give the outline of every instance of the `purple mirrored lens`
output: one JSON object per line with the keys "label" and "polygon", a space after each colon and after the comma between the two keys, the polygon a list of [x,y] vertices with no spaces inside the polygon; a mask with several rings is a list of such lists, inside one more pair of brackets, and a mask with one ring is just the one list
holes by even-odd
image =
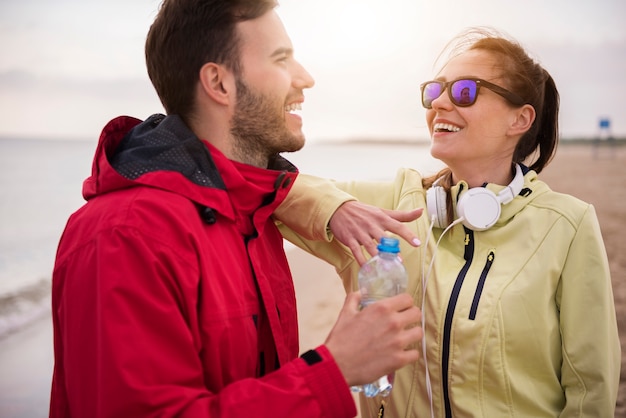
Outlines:
{"label": "purple mirrored lens", "polygon": [[451,97],[453,101],[456,105],[463,106],[467,106],[472,104],[476,101],[477,91],[477,85],[476,81],[472,80],[456,80],[450,87],[450,91]]}
{"label": "purple mirrored lens", "polygon": [[422,101],[424,107],[429,108],[432,106],[432,101],[439,97],[442,92],[442,83],[436,82],[430,82],[424,86],[423,93]]}

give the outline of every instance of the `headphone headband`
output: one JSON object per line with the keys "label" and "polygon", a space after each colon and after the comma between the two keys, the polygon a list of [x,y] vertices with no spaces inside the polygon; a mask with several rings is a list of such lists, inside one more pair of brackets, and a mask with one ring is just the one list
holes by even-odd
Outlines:
{"label": "headphone headband", "polygon": [[503,205],[507,204],[513,200],[521,191],[523,187],[524,183],[524,177],[521,168],[519,164],[515,164],[516,173],[511,183],[498,194],[498,199]]}

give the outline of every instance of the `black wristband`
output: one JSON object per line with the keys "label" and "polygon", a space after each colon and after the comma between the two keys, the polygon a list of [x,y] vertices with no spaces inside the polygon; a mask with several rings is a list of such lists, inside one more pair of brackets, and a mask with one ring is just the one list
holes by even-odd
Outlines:
{"label": "black wristband", "polygon": [[311,366],[323,360],[321,356],[314,350],[310,350],[301,355],[301,358],[310,366]]}

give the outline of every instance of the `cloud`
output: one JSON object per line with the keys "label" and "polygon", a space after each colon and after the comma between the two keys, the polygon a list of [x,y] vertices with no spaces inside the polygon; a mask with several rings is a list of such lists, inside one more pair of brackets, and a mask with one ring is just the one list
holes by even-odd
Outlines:
{"label": "cloud", "polygon": [[152,113],[163,111],[159,101],[147,77],[143,78],[95,79],[81,79],[52,76],[42,76],[23,71],[0,72],[0,90],[3,94],[0,98],[0,136],[16,136],[68,138],[90,138],[97,137],[101,129],[108,120],[123,113],[144,119]]}
{"label": "cloud", "polygon": [[[407,65],[405,55],[399,54],[383,60],[376,60],[358,71],[348,65],[312,64],[311,71],[318,82],[314,88],[305,92],[306,98],[303,111],[305,133],[310,140],[363,137],[376,138],[385,137],[422,139],[427,137],[424,114],[418,100],[418,83],[432,76],[428,63]],[[0,74],[0,136],[38,136],[94,138],[111,118],[125,113],[142,119],[153,113],[164,112],[147,76],[110,79],[92,79],[39,75],[24,71],[9,71]],[[626,107],[622,105],[622,98],[626,93],[626,42],[613,41],[597,45],[584,45],[568,43],[544,43],[534,50],[535,56],[554,77],[561,95],[561,130],[564,137],[593,136],[597,134],[599,117],[610,117],[613,133],[620,136],[626,135]]]}
{"label": "cloud", "polygon": [[560,126],[564,136],[595,136],[599,130],[598,122],[601,117],[609,117],[612,121],[612,130],[615,135],[626,136],[626,106],[622,106],[622,99],[626,94],[626,41],[610,41],[597,45],[562,43],[543,44],[537,52],[544,67],[552,74],[561,95],[561,117]]}

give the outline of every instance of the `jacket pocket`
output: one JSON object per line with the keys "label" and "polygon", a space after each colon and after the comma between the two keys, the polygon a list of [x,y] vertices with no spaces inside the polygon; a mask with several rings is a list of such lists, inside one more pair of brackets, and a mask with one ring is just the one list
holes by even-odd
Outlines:
{"label": "jacket pocket", "polygon": [[483,290],[486,279],[495,258],[495,252],[493,249],[488,252],[487,258],[479,279],[475,293],[470,311],[469,317],[470,321],[475,319],[478,307]]}

